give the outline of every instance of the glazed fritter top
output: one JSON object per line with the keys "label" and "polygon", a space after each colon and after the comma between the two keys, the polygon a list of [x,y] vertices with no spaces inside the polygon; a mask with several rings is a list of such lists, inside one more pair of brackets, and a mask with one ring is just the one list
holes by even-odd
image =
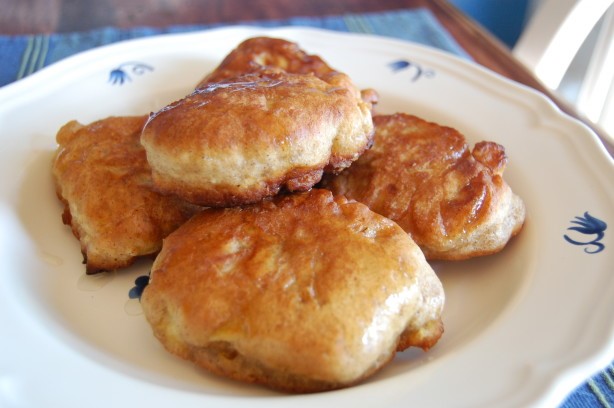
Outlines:
{"label": "glazed fritter top", "polygon": [[362,204],[333,196],[329,191],[314,189],[309,192],[276,197],[253,206],[205,210],[168,237],[152,269],[151,279],[141,298],[145,313],[157,336],[169,350],[220,374],[235,378],[293,391],[314,391],[350,385],[385,365],[396,351],[412,346],[429,349],[442,334],[441,315],[444,299],[442,286],[420,251],[406,233],[393,222],[371,211]]}
{"label": "glazed fritter top", "polygon": [[[312,75],[290,74],[280,70],[265,70],[205,86],[184,98],[151,115],[140,139],[147,152],[147,158],[153,170],[154,181],[159,189],[176,194],[194,203],[209,206],[227,206],[251,203],[275,194],[283,187],[290,191],[302,191],[308,189],[321,179],[322,172],[337,172],[348,166],[371,144],[373,127],[369,105],[335,82],[327,83]],[[343,82],[343,74],[334,77]]]}
{"label": "glazed fritter top", "polygon": [[300,48],[298,44],[282,39],[267,37],[254,37],[244,41],[228,54],[216,69],[210,73],[195,87],[200,88],[208,84],[259,71],[266,68],[281,69],[289,73],[300,74],[312,74],[326,82],[333,83],[337,86],[343,85],[357,97],[361,97],[371,105],[377,103],[378,97],[377,92],[371,89],[359,91],[348,76],[332,68],[319,56],[309,54]]}
{"label": "glazed fritter top", "polygon": [[198,208],[175,197],[163,195],[154,190],[150,168],[146,160],[145,152],[140,143],[140,133],[148,116],[134,117],[111,117],[85,126],[75,121],[69,122],[60,129],[57,135],[58,148],[52,169],[58,196],[65,205],[63,219],[65,224],[71,225],[75,235],[80,241],[87,272],[92,273],[120,268],[130,265],[136,257],[156,253],[161,247],[162,239],[189,218]]}
{"label": "glazed fritter top", "polygon": [[507,160],[503,146],[490,142],[480,142],[470,151],[463,135],[454,129],[426,121],[414,116],[400,113],[392,115],[381,115],[373,117],[376,131],[373,147],[346,171],[335,177],[326,178],[324,185],[335,192],[364,203],[373,210],[395,221],[410,234],[423,251],[428,259],[463,259],[497,252],[522,228],[525,216],[524,204],[513,192],[502,176]]}

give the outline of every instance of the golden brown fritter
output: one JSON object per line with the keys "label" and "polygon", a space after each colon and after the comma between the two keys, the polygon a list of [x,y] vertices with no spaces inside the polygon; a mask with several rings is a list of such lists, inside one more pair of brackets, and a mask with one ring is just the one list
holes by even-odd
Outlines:
{"label": "golden brown fritter", "polygon": [[341,84],[346,87],[358,97],[361,96],[369,104],[377,104],[378,94],[372,89],[363,90],[362,93],[357,89],[349,77],[332,68],[319,56],[308,54],[297,45],[299,44],[282,39],[267,37],[254,37],[244,41],[228,54],[218,67],[204,78],[197,86],[197,89],[211,83],[224,80],[249,73],[257,72],[265,68],[281,69],[289,73],[302,74],[313,74],[326,82],[334,83],[338,86]]}
{"label": "golden brown fritter", "polygon": [[[290,191],[305,191],[320,180],[323,172],[337,172],[348,166],[372,143],[373,126],[369,106],[342,86],[322,81],[313,75],[289,74],[280,70],[267,70],[208,85],[151,115],[143,131],[141,141],[146,150],[156,186],[162,191],[173,193],[195,204],[220,207],[252,203],[276,194],[282,187]],[[335,77],[342,80],[343,74]]]}
{"label": "golden brown fritter", "polygon": [[436,343],[443,331],[441,319],[444,297],[441,284],[419,249],[397,224],[371,211],[363,204],[332,196],[330,191],[314,189],[309,192],[276,197],[252,206],[204,210],[168,237],[153,265],[150,282],[141,299],[144,312],[156,336],[169,351],[221,376],[293,392],[312,392],[349,386],[366,378],[384,366],[398,351],[413,345],[427,349]]}
{"label": "golden brown fritter", "polygon": [[282,69],[287,72],[298,74],[307,74],[312,73],[322,79],[338,72],[329,66],[318,56],[308,54],[295,43],[282,39],[266,37],[256,37],[245,40],[229,53],[215,70],[209,74],[198,84],[197,88],[213,82],[217,82],[252,72],[256,72],[265,67],[273,67]]}
{"label": "golden brown fritter", "polygon": [[501,250],[512,236],[519,232],[525,220],[525,208],[522,201],[502,178],[507,159],[503,146],[490,142],[480,142],[470,151],[463,135],[454,129],[426,121],[414,116],[399,113],[392,115],[374,116],[376,132],[373,147],[346,171],[335,177],[326,178],[323,185],[337,194],[341,194],[366,204],[374,211],[392,219],[408,232],[430,260],[437,259],[457,260],[494,253]]}
{"label": "golden brown fritter", "polygon": [[111,117],[85,126],[75,121],[69,122],[60,129],[57,135],[58,148],[52,169],[58,197],[65,205],[63,220],[65,224],[70,225],[75,236],[79,239],[88,274],[121,268],[130,265],[136,257],[153,254],[160,250],[163,238],[189,218],[198,208],[175,197],[162,195],[153,190],[151,171],[146,160],[145,152],[139,142],[141,130],[148,116],[135,117]]}

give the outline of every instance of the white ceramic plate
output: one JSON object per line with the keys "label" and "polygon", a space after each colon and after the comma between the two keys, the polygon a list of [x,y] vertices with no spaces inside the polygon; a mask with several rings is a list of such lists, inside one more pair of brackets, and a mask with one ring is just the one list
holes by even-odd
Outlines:
{"label": "white ceramic plate", "polygon": [[[147,406],[152,407],[278,407],[371,407],[375,406],[518,407],[558,404],[580,382],[614,358],[614,264],[612,232],[604,227],[614,225],[614,163],[588,128],[562,114],[546,98],[467,62],[435,50],[396,40],[299,28],[265,29],[239,27],[195,33],[142,39],[100,48],[62,61],[26,79],[0,89],[1,174],[0,233],[0,405],[26,407],[56,406],[73,407]],[[492,140],[505,145],[510,159],[505,175],[512,188],[526,201],[528,216],[524,231],[500,254],[470,261],[433,264],[446,289],[445,335],[431,352],[410,351],[399,354],[391,364],[364,384],[343,390],[319,394],[291,396],[215,377],[163,351],[142,316],[138,300],[128,297],[136,278],[148,273],[149,262],[143,261],[126,271],[91,277],[85,277],[78,242],[60,220],[61,206],[54,194],[50,169],[57,128],[73,118],[86,123],[112,115],[145,114],[183,96],[241,40],[254,35],[270,35],[297,41],[309,52],[320,54],[333,66],[350,74],[360,86],[376,88],[380,94],[379,113],[407,112],[460,129],[470,141]]]}

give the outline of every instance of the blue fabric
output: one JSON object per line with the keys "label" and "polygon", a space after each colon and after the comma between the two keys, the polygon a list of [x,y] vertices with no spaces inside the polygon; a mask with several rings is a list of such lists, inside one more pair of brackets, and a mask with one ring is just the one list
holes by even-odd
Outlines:
{"label": "blue fabric", "polygon": [[521,34],[527,20],[530,3],[534,0],[488,0],[484,1],[468,0],[450,0],[450,2],[479,23],[506,44],[509,48],[513,48]]}
{"label": "blue fabric", "polygon": [[[161,34],[194,31],[218,27],[223,25],[194,25],[190,26],[174,26],[161,29],[148,27],[128,29],[105,28],[86,32],[44,35],[12,36],[0,36],[0,86],[16,81],[33,73],[48,65],[82,51],[124,40]],[[377,13],[351,14],[315,18],[299,17],[282,20],[246,22],[243,24],[268,27],[287,26],[308,26],[346,32],[356,32],[382,35],[407,40],[441,49],[465,58],[471,58],[427,9],[416,9]],[[564,408],[614,407],[614,367],[610,365],[575,390],[560,407]]]}
{"label": "blue fabric", "polygon": [[592,377],[585,383],[578,387],[566,400],[561,407],[564,408],[589,408],[598,407],[609,408],[614,407],[614,362]]}
{"label": "blue fabric", "polygon": [[[0,87],[29,75],[50,64],[82,51],[123,40],[168,33],[195,31],[222,26],[222,24],[211,25],[173,26],[161,29],[148,27],[142,27],[124,30],[113,28],[105,28],[84,32],[44,35],[10,36],[0,36],[0,55],[2,59],[0,66]],[[317,18],[299,17],[281,20],[245,22],[241,24],[267,27],[288,26],[307,26],[347,32],[358,32],[390,36],[436,47],[467,58],[468,55],[442,27],[428,10],[418,9],[379,13],[359,14],[350,14]]]}

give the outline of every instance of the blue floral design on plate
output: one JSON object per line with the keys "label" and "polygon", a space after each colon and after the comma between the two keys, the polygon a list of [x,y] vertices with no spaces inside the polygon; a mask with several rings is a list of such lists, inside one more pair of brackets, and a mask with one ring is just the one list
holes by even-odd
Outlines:
{"label": "blue floral design on plate", "polygon": [[582,217],[576,217],[571,222],[572,224],[576,224],[576,226],[572,226],[566,229],[578,232],[587,236],[587,241],[579,241],[570,237],[569,235],[565,234],[563,239],[572,244],[582,246],[586,246],[583,251],[590,254],[599,253],[605,249],[605,245],[600,241],[604,238],[607,227],[607,223],[591,215],[586,211]]}
{"label": "blue floral design on plate", "polygon": [[149,282],[149,275],[143,275],[136,278],[134,282],[135,286],[131,288],[128,294],[129,298],[132,299],[139,299],[139,302],[140,301],[143,291],[148,284]]}
{"label": "blue floral design on plate", "polygon": [[388,67],[395,73],[403,71],[407,71],[411,74],[410,78],[411,82],[415,82],[421,78],[430,78],[435,76],[435,71],[431,69],[424,68],[418,63],[406,60],[398,60],[388,64]]}
{"label": "blue floral design on plate", "polygon": [[137,75],[139,76],[152,71],[155,69],[151,66],[140,62],[126,62],[111,70],[108,81],[113,85],[123,85],[124,83],[132,80],[131,75]]}

